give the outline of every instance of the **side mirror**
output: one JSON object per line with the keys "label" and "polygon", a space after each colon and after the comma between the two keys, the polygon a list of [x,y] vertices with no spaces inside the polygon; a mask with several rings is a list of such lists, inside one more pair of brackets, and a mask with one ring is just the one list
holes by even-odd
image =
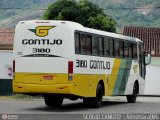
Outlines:
{"label": "side mirror", "polygon": [[151,63],[151,55],[152,54],[148,53],[146,59],[145,64],[148,65]]}

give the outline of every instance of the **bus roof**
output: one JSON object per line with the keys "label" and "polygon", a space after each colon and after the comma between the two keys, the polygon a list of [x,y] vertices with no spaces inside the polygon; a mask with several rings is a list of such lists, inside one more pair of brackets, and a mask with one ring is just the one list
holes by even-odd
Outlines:
{"label": "bus roof", "polygon": [[94,34],[98,34],[99,35],[111,37],[120,39],[125,40],[127,40],[137,42],[143,42],[139,39],[134,37],[127,36],[121,35],[123,34],[118,34],[110,32],[99,30],[85,27],[82,25],[78,23],[70,21],[60,20],[29,20],[27,21],[20,21],[18,24],[18,25],[23,24],[41,24],[41,23],[46,25],[49,24],[54,24],[58,25],[63,24],[66,26],[70,27],[71,29],[79,31],[86,32]]}
{"label": "bus roof", "polygon": [[115,38],[119,39],[132,41],[137,42],[143,42],[139,39],[134,37],[127,36],[121,35],[123,34],[118,34],[110,32],[98,30],[90,28],[86,28],[86,33],[88,31],[89,32],[97,34],[106,36]]}

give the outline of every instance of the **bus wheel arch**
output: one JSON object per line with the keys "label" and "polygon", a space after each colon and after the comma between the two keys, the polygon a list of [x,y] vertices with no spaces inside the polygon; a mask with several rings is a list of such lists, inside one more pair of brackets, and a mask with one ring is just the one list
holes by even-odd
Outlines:
{"label": "bus wheel arch", "polygon": [[134,82],[132,95],[128,95],[126,96],[127,98],[128,103],[135,103],[136,101],[137,95],[139,92],[139,83],[137,79],[135,82]]}
{"label": "bus wheel arch", "polygon": [[104,85],[103,80],[101,80],[98,82],[95,92],[96,90],[96,94],[95,97],[87,98],[83,98],[83,101],[85,105],[90,107],[97,108],[101,107],[102,103],[102,99],[104,95]]}
{"label": "bus wheel arch", "polygon": [[[137,94],[139,94],[139,83],[137,79],[134,84],[138,85],[137,86]],[[133,85],[133,87],[134,87],[134,86]]]}
{"label": "bus wheel arch", "polygon": [[102,80],[100,80],[98,84],[99,85],[100,84],[102,88],[103,94],[104,96],[105,94],[105,90],[104,81]]}

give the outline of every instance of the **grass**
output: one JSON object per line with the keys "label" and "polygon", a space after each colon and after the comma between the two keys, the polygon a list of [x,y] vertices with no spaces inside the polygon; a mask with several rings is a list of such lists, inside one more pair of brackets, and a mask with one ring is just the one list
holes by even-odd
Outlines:
{"label": "grass", "polygon": [[6,96],[0,96],[0,99],[6,100],[10,99],[21,100],[33,100],[33,97],[28,95],[20,94],[12,94],[14,95]]}
{"label": "grass", "polygon": [[15,94],[12,96],[15,100],[16,99],[28,100],[32,100],[34,98],[32,96],[21,94]]}

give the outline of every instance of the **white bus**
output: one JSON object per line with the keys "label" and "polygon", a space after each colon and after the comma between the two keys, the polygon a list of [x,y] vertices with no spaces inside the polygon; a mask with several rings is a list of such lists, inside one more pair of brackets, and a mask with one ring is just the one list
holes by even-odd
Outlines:
{"label": "white bus", "polygon": [[146,67],[145,58],[143,50],[143,43],[139,39],[108,32],[87,28],[75,22],[62,21],[36,20],[34,21],[22,21],[16,26],[14,44],[14,59],[13,63],[14,69],[13,89],[15,93],[19,93],[33,95],[43,95],[46,105],[49,106],[56,107],[61,106],[64,98],[68,98],[72,100],[75,100],[79,98],[83,99],[85,104],[94,107],[100,107],[102,103],[102,96],[127,96],[127,100],[132,103],[136,101],[137,94],[143,94],[145,83]]}

